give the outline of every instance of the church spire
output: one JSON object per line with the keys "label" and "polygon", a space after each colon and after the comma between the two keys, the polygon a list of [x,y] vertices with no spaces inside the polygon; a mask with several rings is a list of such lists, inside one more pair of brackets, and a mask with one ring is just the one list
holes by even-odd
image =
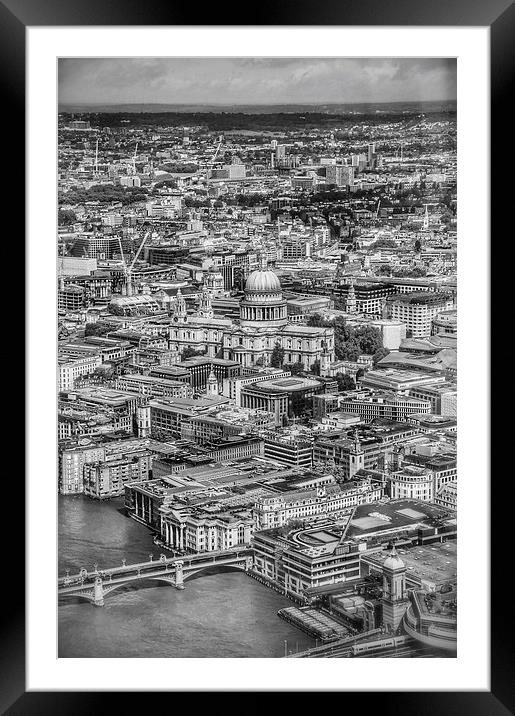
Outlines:
{"label": "church spire", "polygon": [[206,388],[206,392],[208,396],[214,396],[218,395],[218,380],[213,370],[212,369],[208,377]]}
{"label": "church spire", "polygon": [[360,442],[358,428],[356,427],[355,426],[354,433],[353,448],[355,453],[357,453],[361,452],[361,444]]}

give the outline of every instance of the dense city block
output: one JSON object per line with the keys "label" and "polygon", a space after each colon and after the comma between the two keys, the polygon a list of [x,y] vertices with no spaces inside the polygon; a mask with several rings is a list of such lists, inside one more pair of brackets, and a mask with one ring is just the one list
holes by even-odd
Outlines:
{"label": "dense city block", "polygon": [[111,593],[154,580],[187,592],[190,578],[238,570],[289,600],[277,615],[311,641],[287,657],[456,656],[457,370],[456,104],[396,104],[374,110],[361,105],[352,111],[277,107],[273,110],[144,112],[60,113],[58,153],[58,488],[61,504],[90,503],[91,512],[115,503],[125,522],[150,535],[156,549],[144,561],[98,554],[96,564],[75,564],[66,542],[59,545],[66,568],[59,578],[60,601],[80,597],[99,607],[109,603]]}

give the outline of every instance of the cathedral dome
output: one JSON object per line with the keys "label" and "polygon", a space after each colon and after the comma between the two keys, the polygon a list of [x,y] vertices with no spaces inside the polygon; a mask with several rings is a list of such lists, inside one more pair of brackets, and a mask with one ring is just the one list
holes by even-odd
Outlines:
{"label": "cathedral dome", "polygon": [[264,269],[251,272],[247,279],[245,286],[245,292],[272,292],[276,293],[281,291],[281,285],[278,277],[272,270],[262,270]]}
{"label": "cathedral dome", "polygon": [[283,325],[287,324],[287,309],[286,302],[283,298],[280,281],[275,273],[264,266],[259,270],[252,271],[246,282],[245,289],[245,295],[240,304],[240,319],[243,325],[249,326],[270,327]]}

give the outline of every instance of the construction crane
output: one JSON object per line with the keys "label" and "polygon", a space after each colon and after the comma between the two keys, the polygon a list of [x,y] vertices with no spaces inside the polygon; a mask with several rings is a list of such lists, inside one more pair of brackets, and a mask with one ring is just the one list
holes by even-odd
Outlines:
{"label": "construction crane", "polygon": [[206,183],[207,183],[209,176],[209,170],[214,164],[218,155],[221,146],[223,141],[223,136],[221,136],[218,144],[211,160],[207,163],[206,168]]}
{"label": "construction crane", "polygon": [[118,235],[118,241],[120,249],[122,260],[125,283],[125,295],[129,296],[133,295],[132,274],[132,270],[145,243],[152,231],[147,231],[130,265],[128,266],[123,252],[122,243],[120,238]]}
{"label": "construction crane", "polygon": [[96,141],[95,160],[95,174],[98,174],[98,151],[99,141],[97,137]]}
{"label": "construction crane", "polygon": [[429,227],[429,218],[428,207],[431,206],[438,206],[438,203],[425,203],[423,204],[424,208],[424,214],[423,227],[426,231]]}
{"label": "construction crane", "polygon": [[429,223],[428,204],[424,204],[425,209],[424,216],[423,227],[426,231],[429,227]]}
{"label": "construction crane", "polygon": [[134,175],[135,173],[136,175],[136,163],[137,151],[139,143],[138,141],[136,144],[132,165],[133,164]]}

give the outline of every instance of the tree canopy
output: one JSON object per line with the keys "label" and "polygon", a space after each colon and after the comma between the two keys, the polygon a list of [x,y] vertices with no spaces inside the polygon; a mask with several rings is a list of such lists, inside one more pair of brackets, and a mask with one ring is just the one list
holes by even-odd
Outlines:
{"label": "tree canopy", "polygon": [[382,347],[383,348],[380,348],[374,353],[373,358],[373,362],[374,366],[381,360],[385,357],[390,353],[390,350],[386,348]]}
{"label": "tree canopy", "polygon": [[375,327],[366,325],[355,328],[347,324],[344,317],[338,316],[332,321],[328,321],[319,314],[313,314],[308,320],[308,326],[327,327],[331,326],[334,328],[335,346],[335,355],[337,360],[345,360],[355,362],[361,354],[373,355],[378,350],[382,347],[382,338],[380,330]]}
{"label": "tree canopy", "polygon": [[354,379],[349,375],[338,372],[335,377],[338,384],[338,389],[341,391],[355,390],[356,386]]}
{"label": "tree canopy", "polygon": [[373,243],[370,248],[372,249],[387,248],[396,248],[397,246],[396,242],[394,240],[388,239],[379,239]]}
{"label": "tree canopy", "polygon": [[205,352],[196,350],[188,346],[188,347],[184,348],[184,349],[181,354],[181,360],[185,360],[192,357],[205,355]]}
{"label": "tree canopy", "polygon": [[404,267],[396,269],[393,269],[392,274],[394,277],[403,278],[418,278],[426,276],[427,272],[426,268],[422,266],[416,266],[412,267]]}
{"label": "tree canopy", "polygon": [[68,226],[76,222],[77,218],[75,212],[71,210],[59,209],[58,214],[58,226]]}
{"label": "tree canopy", "polygon": [[162,169],[167,172],[172,173],[195,173],[199,168],[197,164],[188,162],[168,162],[163,165]]}
{"label": "tree canopy", "polygon": [[105,185],[94,185],[87,189],[79,187],[75,187],[59,195],[59,204],[70,204],[74,205],[89,202],[107,203],[120,202],[125,205],[147,200],[147,190],[141,187],[125,187],[118,185],[107,184]]}
{"label": "tree canopy", "polygon": [[109,332],[115,329],[115,326],[111,324],[103,322],[96,322],[92,323],[87,323],[85,329],[85,336],[95,336],[99,337],[105,335]]}
{"label": "tree canopy", "polygon": [[284,365],[284,369],[290,371],[292,375],[298,375],[304,371],[305,369],[304,365],[301,361],[297,361],[297,362],[289,364]]}
{"label": "tree canopy", "polygon": [[283,366],[285,352],[284,348],[277,343],[272,351],[270,362],[270,365],[273,367],[279,368]]}

